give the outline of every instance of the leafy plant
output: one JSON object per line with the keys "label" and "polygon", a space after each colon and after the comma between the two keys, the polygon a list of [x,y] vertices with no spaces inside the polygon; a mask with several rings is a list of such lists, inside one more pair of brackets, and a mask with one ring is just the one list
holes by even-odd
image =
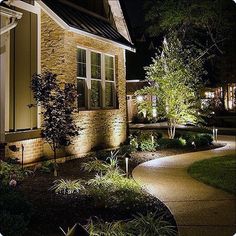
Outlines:
{"label": "leafy plant", "polygon": [[90,220],[86,227],[87,230],[91,236],[131,236],[131,234],[127,232],[125,225],[125,222],[121,221],[111,222],[105,222],[101,220],[97,219],[95,223],[93,220]]}
{"label": "leafy plant", "polygon": [[77,91],[74,84],[66,83],[63,86],[58,83],[57,79],[57,75],[50,72],[45,73],[41,75],[35,74],[32,78],[31,86],[37,105],[41,105],[42,107],[43,120],[41,132],[42,137],[47,141],[51,148],[53,152],[54,156],[54,175],[57,176],[57,164],[56,166],[57,150],[61,147],[70,145],[72,142],[72,138],[79,134],[79,129],[75,123],[73,118],[73,114],[76,110],[75,106],[75,102],[77,97]]}
{"label": "leafy plant", "polygon": [[[198,58],[199,54],[200,53],[190,49],[184,49],[181,43],[175,35],[163,40],[162,50],[157,53],[151,65],[145,68],[146,70],[146,77],[149,81],[150,85],[139,90],[134,94],[145,96],[156,96],[158,100],[158,104],[156,107],[159,118],[167,120],[168,126],[168,132],[169,138],[173,139],[175,136],[176,125],[189,123],[196,124],[203,121],[202,120],[198,112],[200,109],[199,104],[200,98],[199,91],[202,84],[202,76],[206,73],[203,67],[203,60]],[[152,109],[152,103],[147,103],[143,104],[140,102],[137,109],[143,109],[143,105],[148,110]]]}
{"label": "leafy plant", "polygon": [[144,140],[140,143],[140,147],[141,151],[149,151],[151,152],[156,150],[154,142],[150,139],[146,139],[148,140]]}
{"label": "leafy plant", "polygon": [[98,172],[102,172],[106,171],[106,166],[105,166],[103,161],[101,161],[96,158],[94,160],[86,162],[81,164],[81,169],[85,171],[91,172],[94,171]]}
{"label": "leafy plant", "polygon": [[130,135],[129,140],[130,138],[130,143],[131,151],[136,151],[137,150],[139,145],[138,146],[138,141],[137,137]]}
{"label": "leafy plant", "polygon": [[183,141],[182,143],[180,139],[175,139],[161,138],[163,139],[159,139],[157,142],[157,144],[158,148],[162,149],[169,148],[182,148],[185,144],[183,146]]}
{"label": "leafy plant", "polygon": [[158,216],[156,212],[148,212],[146,215],[140,214],[135,215],[133,220],[125,221],[104,222],[104,221],[97,219],[96,221],[90,220],[86,227],[91,236],[125,236],[138,235],[147,236],[155,235],[176,236],[177,234],[174,226],[173,226],[168,222],[163,220],[163,216]]}
{"label": "leafy plant", "polygon": [[156,212],[149,212],[145,215],[141,214],[140,213],[134,216],[134,220],[128,222],[128,227],[127,227],[133,234],[144,235],[159,235],[172,236],[177,235],[177,234],[174,227],[168,222],[163,220],[163,216],[158,216]]}
{"label": "leafy plant", "polygon": [[11,180],[13,179],[17,181],[22,181],[24,177],[33,173],[32,171],[25,169],[22,170],[21,166],[18,164],[10,164],[0,160],[0,180],[1,180],[3,184],[8,185],[10,181]]}
{"label": "leafy plant", "polygon": [[56,180],[53,182],[53,186],[48,190],[54,190],[58,195],[58,193],[69,194],[78,193],[83,190],[85,189],[83,185],[81,180],[70,180],[58,179],[60,180]]}

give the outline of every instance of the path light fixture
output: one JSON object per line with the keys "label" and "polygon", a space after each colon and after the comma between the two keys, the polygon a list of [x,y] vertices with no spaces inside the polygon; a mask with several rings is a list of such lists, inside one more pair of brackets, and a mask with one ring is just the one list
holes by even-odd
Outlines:
{"label": "path light fixture", "polygon": [[152,134],[151,137],[152,144],[154,144],[154,136]]}
{"label": "path light fixture", "polygon": [[125,158],[126,168],[126,176],[128,179],[129,175],[129,158],[127,157]]}

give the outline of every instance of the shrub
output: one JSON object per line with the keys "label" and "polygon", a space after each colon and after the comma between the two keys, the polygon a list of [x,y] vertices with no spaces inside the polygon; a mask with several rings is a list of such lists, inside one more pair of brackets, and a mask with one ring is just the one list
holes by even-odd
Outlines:
{"label": "shrub", "polygon": [[146,215],[138,214],[134,216],[134,220],[127,222],[128,226],[127,228],[135,235],[159,235],[172,236],[177,235],[177,234],[174,227],[168,222],[163,220],[163,216],[157,216],[156,212],[148,212]]}
{"label": "shrub", "polygon": [[194,142],[197,147],[209,146],[212,142],[210,135],[202,134],[197,134],[195,137]]}
{"label": "shrub", "polygon": [[128,207],[136,201],[141,200],[142,193],[141,188],[135,181],[131,179],[125,178],[123,173],[116,169],[108,171],[105,175],[101,174],[95,176],[95,178],[88,181],[89,190],[89,194],[97,201],[99,205],[102,205],[106,207],[116,207],[117,205],[125,207],[124,205]]}
{"label": "shrub", "polygon": [[178,139],[174,139],[162,138],[163,139],[159,139],[157,142],[157,144],[160,149],[171,148],[179,148],[183,147],[183,146],[182,142]]}
{"label": "shrub", "polygon": [[101,161],[96,158],[94,159],[96,160],[89,161],[81,164],[81,169],[85,171],[92,172],[92,171],[99,172],[104,172],[106,169],[105,165],[104,167],[104,162]]}
{"label": "shrub", "polygon": [[129,139],[130,137],[130,143],[131,151],[136,151],[137,150],[139,145],[138,146],[138,141],[137,137],[130,135]]}
{"label": "shrub", "polygon": [[199,147],[207,146],[213,143],[212,142],[213,140],[212,135],[208,134],[198,134],[190,133],[186,133],[181,136],[186,140],[186,145],[190,147],[194,145],[197,145],[195,146]]}
{"label": "shrub", "polygon": [[181,137],[179,138],[178,139],[182,146],[186,146],[186,140]]}
{"label": "shrub", "polygon": [[79,193],[80,191],[85,189],[83,185],[82,184],[81,180],[69,180],[59,179],[61,180],[56,180],[53,182],[53,186],[48,190],[54,190],[56,194],[60,193],[67,194]]}
{"label": "shrub", "polygon": [[155,213],[149,212],[146,215],[138,214],[133,218],[135,219],[125,222],[126,221],[105,222],[101,220],[94,221],[90,220],[89,224],[85,226],[89,233],[93,236],[97,235],[104,236],[120,236],[143,235],[141,236],[150,235],[158,235],[173,236],[177,235],[177,233],[174,226],[173,226],[168,222],[163,220],[163,216],[159,216]]}
{"label": "shrub", "polygon": [[89,233],[89,235],[94,236],[130,236],[132,235],[128,233],[125,226],[125,222],[121,221],[111,222],[103,222],[102,220],[98,220],[95,222],[91,220],[90,221],[85,227]]}
{"label": "shrub", "polygon": [[156,140],[161,139],[163,137],[163,133],[162,133],[158,131],[153,131],[153,135],[155,139]]}
{"label": "shrub", "polygon": [[140,147],[141,151],[154,151],[156,150],[154,142],[150,139],[147,139],[140,142]]}
{"label": "shrub", "polygon": [[15,179],[13,180],[19,181],[23,180],[24,176],[31,173],[30,171],[26,170],[22,170],[21,166],[17,164],[9,164],[5,162],[0,160],[0,180],[1,180],[3,184],[8,185],[10,181],[10,180]]}
{"label": "shrub", "polygon": [[26,201],[26,200],[22,194],[12,189],[5,187],[1,187],[0,192],[1,197],[0,198],[0,226],[1,232],[3,235],[12,236],[19,236],[23,235],[26,230],[30,220],[32,211],[32,207],[30,203]]}

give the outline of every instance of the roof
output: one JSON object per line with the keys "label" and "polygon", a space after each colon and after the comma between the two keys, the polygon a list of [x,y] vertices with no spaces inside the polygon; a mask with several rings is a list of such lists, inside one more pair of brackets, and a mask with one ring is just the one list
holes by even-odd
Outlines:
{"label": "roof", "polygon": [[147,86],[149,85],[148,81],[127,81],[126,83],[126,87],[127,95],[132,95],[138,90],[142,89]]}
{"label": "roof", "polygon": [[83,31],[87,33],[101,37],[123,45],[130,48],[134,48],[133,44],[126,39],[115,29],[107,19],[101,16],[95,14],[87,10],[80,7],[76,2],[61,0],[54,1],[50,0],[41,0],[45,4],[59,17],[68,25],[73,28]]}

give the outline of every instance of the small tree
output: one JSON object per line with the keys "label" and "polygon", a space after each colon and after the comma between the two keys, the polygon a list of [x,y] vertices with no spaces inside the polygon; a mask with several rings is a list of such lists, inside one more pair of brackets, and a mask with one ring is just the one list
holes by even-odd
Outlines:
{"label": "small tree", "polygon": [[[136,92],[136,95],[140,95],[157,96],[157,102],[156,109],[159,118],[163,118],[167,120],[169,128],[168,129],[169,138],[174,138],[176,125],[188,123],[196,124],[200,119],[198,111],[199,109],[199,103],[200,95],[197,93],[201,85],[201,75],[205,73],[202,66],[203,62],[193,50],[189,49],[183,49],[181,43],[175,36],[171,36],[168,40],[164,39],[163,44],[162,51],[156,54],[151,65],[145,68],[146,70],[146,78],[149,82],[150,85]],[[146,109],[150,111],[152,109],[152,102],[141,103],[138,104],[138,108],[143,109],[144,104],[146,105]]]}
{"label": "small tree", "polygon": [[73,118],[73,114],[76,109],[75,107],[75,103],[77,96],[77,92],[74,84],[67,83],[63,83],[59,84],[57,80],[57,75],[50,72],[45,73],[41,75],[35,74],[32,78],[31,86],[37,105],[40,105],[42,108],[43,121],[41,134],[43,138],[47,141],[51,148],[54,154],[54,175],[57,176],[57,165],[56,161],[57,155],[57,149],[61,148],[61,147],[70,145],[72,142],[72,138],[78,135],[79,129],[76,125]]}

